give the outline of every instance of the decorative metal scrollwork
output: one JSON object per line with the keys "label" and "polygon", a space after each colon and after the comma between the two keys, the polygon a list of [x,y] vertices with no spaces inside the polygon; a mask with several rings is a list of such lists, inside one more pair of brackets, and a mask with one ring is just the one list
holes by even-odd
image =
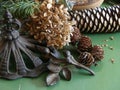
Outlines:
{"label": "decorative metal scrollwork", "polygon": [[4,27],[0,30],[1,31],[0,38],[0,77],[6,78],[9,79],[15,79],[21,77],[35,77],[39,75],[43,71],[42,67],[44,67],[42,60],[32,52],[29,48],[30,47],[34,48],[34,44],[30,42],[30,39],[26,37],[20,35],[19,30],[21,28],[21,24],[19,20],[13,18],[13,17],[9,11],[7,9],[4,16],[3,24],[5,23]]}

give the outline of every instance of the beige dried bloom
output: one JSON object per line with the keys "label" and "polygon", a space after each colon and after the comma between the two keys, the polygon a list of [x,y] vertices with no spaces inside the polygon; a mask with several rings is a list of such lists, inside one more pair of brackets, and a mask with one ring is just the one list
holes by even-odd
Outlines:
{"label": "beige dried bloom", "polygon": [[70,40],[70,34],[72,33],[73,29],[72,24],[74,24],[70,21],[68,21],[69,17],[69,15],[66,8],[65,9],[64,5],[56,5],[54,1],[53,3],[53,0],[45,0],[40,6],[40,12],[31,17],[31,21],[28,23],[27,24],[27,25],[29,28],[31,35],[33,35],[35,39],[39,41],[40,43],[44,40],[48,41],[47,42],[48,47],[49,46],[53,46],[57,48],[61,48],[66,45],[69,44]]}

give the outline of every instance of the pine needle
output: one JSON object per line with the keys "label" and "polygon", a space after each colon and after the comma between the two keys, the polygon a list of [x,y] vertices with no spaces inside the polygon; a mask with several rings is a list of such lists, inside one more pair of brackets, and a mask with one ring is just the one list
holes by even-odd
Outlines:
{"label": "pine needle", "polygon": [[25,18],[30,16],[34,14],[34,12],[39,11],[39,7],[40,3],[32,1],[33,0],[13,0],[15,1],[11,0],[9,0],[1,2],[2,8],[5,7],[10,11],[13,15],[14,16],[18,18]]}
{"label": "pine needle", "polygon": [[111,5],[120,5],[120,0],[105,0],[105,2]]}

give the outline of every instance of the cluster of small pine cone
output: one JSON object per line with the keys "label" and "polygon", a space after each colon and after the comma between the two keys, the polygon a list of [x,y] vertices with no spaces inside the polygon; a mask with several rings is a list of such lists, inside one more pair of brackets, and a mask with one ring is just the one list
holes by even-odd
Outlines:
{"label": "cluster of small pine cone", "polygon": [[92,45],[92,41],[90,37],[83,35],[80,33],[79,29],[77,29],[76,26],[72,36],[71,37],[71,44],[77,47],[77,49],[79,53],[78,62],[88,67],[89,67],[94,64],[95,66],[97,62],[102,60],[104,56],[104,51],[101,46],[96,45]]}

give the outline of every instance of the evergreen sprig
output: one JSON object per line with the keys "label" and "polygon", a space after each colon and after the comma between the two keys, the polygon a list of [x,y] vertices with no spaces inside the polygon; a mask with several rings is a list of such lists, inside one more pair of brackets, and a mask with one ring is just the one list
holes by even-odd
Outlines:
{"label": "evergreen sprig", "polygon": [[120,5],[120,0],[105,0],[105,2],[112,5],[117,5],[115,4]]}
{"label": "evergreen sprig", "polygon": [[25,18],[29,16],[34,14],[34,12],[39,11],[39,5],[41,4],[32,0],[5,0],[7,1],[2,1],[1,4],[2,11],[4,7],[8,9],[13,15],[14,16],[18,18]]}

